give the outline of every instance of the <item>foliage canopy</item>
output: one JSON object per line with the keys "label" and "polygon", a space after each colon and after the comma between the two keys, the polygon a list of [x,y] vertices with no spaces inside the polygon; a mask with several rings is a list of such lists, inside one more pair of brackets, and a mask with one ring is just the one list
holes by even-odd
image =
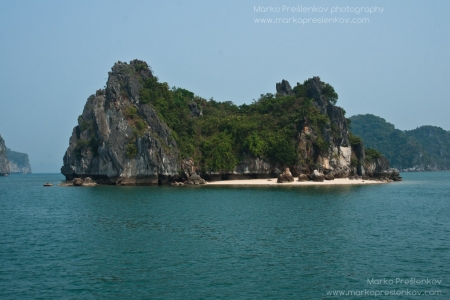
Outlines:
{"label": "foliage canopy", "polygon": [[[151,105],[160,117],[170,128],[180,150],[182,159],[191,157],[200,162],[204,170],[213,169],[226,172],[233,169],[236,164],[242,159],[249,156],[263,158],[273,163],[285,165],[291,165],[298,161],[298,151],[296,143],[298,133],[306,123],[318,133],[313,142],[319,151],[327,151],[329,146],[321,135],[323,126],[331,124],[328,115],[320,113],[307,89],[308,81],[293,87],[294,95],[278,97],[271,93],[263,94],[251,104],[236,105],[230,101],[218,102],[213,99],[206,100],[185,89],[175,87],[171,88],[165,83],[160,83],[157,77],[152,77],[142,81],[143,87],[140,92],[140,103]],[[331,85],[323,83],[322,88],[323,95],[330,103],[335,104],[338,96]],[[203,116],[198,117],[190,113],[189,103],[193,103],[202,110]]]}

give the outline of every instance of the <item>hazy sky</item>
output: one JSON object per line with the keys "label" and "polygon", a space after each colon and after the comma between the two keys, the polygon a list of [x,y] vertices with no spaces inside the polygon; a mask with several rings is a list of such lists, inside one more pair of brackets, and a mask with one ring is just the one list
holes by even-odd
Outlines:
{"label": "hazy sky", "polygon": [[[317,76],[334,86],[339,96],[338,104],[347,111],[347,115],[370,113],[380,116],[403,130],[416,128],[421,125],[436,125],[450,131],[450,97],[448,91],[450,76],[450,1],[229,1],[16,1],[0,0],[0,132],[9,148],[29,154],[33,172],[58,172],[73,129],[88,97],[106,84],[107,73],[116,61],[129,61],[136,58],[147,61],[161,81],[190,90],[202,97],[224,101],[231,100],[237,104],[250,103],[262,93],[275,92],[275,84],[285,78],[293,85],[313,76]],[[280,18],[277,24],[256,24],[256,18]],[[339,24],[341,18],[363,23]],[[314,19],[329,19],[327,24],[312,23]],[[286,12],[286,7],[304,10]],[[327,12],[312,12],[313,7]],[[372,13],[365,12],[365,8],[372,8]],[[364,8],[358,15],[356,7]],[[255,7],[265,7],[255,13]]]}

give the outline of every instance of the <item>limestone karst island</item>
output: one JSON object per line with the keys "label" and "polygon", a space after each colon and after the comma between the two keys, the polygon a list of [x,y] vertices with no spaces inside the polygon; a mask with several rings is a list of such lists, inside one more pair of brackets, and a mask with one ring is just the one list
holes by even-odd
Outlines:
{"label": "limestone karst island", "polygon": [[100,89],[88,99],[70,138],[69,146],[64,156],[61,171],[69,184],[83,185],[84,181],[89,184],[132,185],[177,184],[198,184],[225,180],[252,179],[263,179],[276,182],[309,181],[320,182],[341,178],[370,181],[401,181],[398,170],[390,168],[388,160],[375,149],[365,148],[362,139],[352,134],[350,130],[350,120],[345,118],[345,110],[336,105],[338,95],[330,84],[322,82],[319,77],[313,77],[292,87],[286,79],[276,84],[276,94],[262,94],[259,99],[251,104],[235,105],[230,101],[218,102],[212,99],[206,100],[183,88],[170,88],[167,83],[160,83],[145,61],[134,60],[129,63],[117,62],[110,71],[105,89]]}
{"label": "limestone karst island", "polygon": [[30,166],[28,154],[14,151],[6,147],[5,141],[0,134],[0,176],[8,176],[10,173],[27,174],[31,173],[31,166]]}

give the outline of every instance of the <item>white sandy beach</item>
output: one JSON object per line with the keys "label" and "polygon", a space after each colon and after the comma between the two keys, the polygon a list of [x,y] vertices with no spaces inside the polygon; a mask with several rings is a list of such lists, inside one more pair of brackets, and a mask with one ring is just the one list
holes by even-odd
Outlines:
{"label": "white sandy beach", "polygon": [[359,179],[351,180],[347,178],[339,178],[329,181],[326,180],[322,182],[306,181],[302,182],[298,181],[283,183],[277,183],[277,178],[273,178],[269,179],[261,179],[239,180],[228,180],[220,181],[208,182],[208,185],[267,185],[290,186],[296,186],[319,185],[353,185],[376,184],[384,183],[385,182],[370,180],[363,180]]}

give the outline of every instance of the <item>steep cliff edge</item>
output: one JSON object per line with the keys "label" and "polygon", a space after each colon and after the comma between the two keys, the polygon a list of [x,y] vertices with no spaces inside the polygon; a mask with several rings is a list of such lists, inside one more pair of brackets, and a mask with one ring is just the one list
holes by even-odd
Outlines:
{"label": "steep cliff edge", "polygon": [[10,173],[10,167],[9,162],[6,155],[6,148],[4,139],[3,139],[0,134],[0,176],[4,176]]}
{"label": "steep cliff edge", "polygon": [[73,129],[68,148],[63,158],[64,164],[61,171],[69,181],[77,177],[84,178],[89,176],[99,183],[125,185],[139,185],[165,183],[169,180],[171,176],[177,175],[180,167],[177,146],[166,124],[162,122],[153,108],[149,105],[140,103],[140,92],[143,82],[153,79],[153,75],[145,62],[134,60],[130,64],[118,62],[113,67],[108,77],[107,85],[105,90],[99,90],[88,98],[82,114],[78,119],[78,125]]}
{"label": "steep cliff edge", "polygon": [[344,110],[335,105],[338,97],[332,86],[321,81],[319,77],[313,77],[293,87],[285,80],[276,85],[277,94],[266,94],[250,105],[235,106],[231,101],[223,102],[203,99],[182,88],[169,88],[168,83],[160,83],[144,61],[135,60],[128,63],[117,62],[110,72],[105,90],[99,90],[89,97],[73,131],[61,170],[67,180],[89,177],[99,183],[122,185],[133,185],[160,184],[187,179],[196,173],[209,180],[276,177],[288,166],[295,177],[301,174],[311,175],[315,169],[331,178],[337,177],[358,176],[387,177],[388,163],[381,164],[379,159],[367,160],[362,140],[351,135]]}
{"label": "steep cliff edge", "polygon": [[9,161],[10,167],[10,171],[11,173],[15,173],[28,174],[32,172],[31,170],[31,166],[30,166],[28,154],[14,151],[8,148],[6,150],[6,154]]}

